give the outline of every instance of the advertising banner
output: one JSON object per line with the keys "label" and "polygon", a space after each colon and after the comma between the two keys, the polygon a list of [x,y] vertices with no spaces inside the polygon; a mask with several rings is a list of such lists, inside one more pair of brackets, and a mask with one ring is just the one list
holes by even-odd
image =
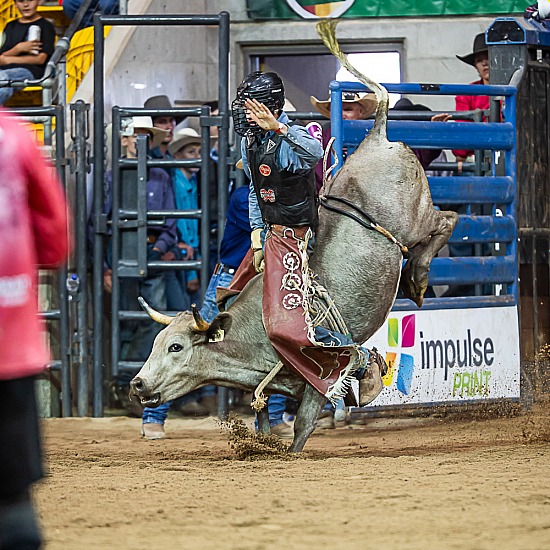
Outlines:
{"label": "advertising banner", "polygon": [[520,394],[520,365],[518,317],[517,306],[505,307],[434,310],[411,312],[391,312],[383,327],[365,344],[369,348],[375,347],[386,359],[389,369],[384,379],[384,390],[370,405],[397,405],[507,398],[518,398]]}
{"label": "advertising banner", "polygon": [[440,0],[420,0],[413,2],[402,0],[260,0],[247,0],[248,15],[252,19],[307,19],[330,18],[395,17],[442,16],[453,15],[510,15],[523,12],[529,3],[516,0],[464,0],[460,2],[444,2]]}

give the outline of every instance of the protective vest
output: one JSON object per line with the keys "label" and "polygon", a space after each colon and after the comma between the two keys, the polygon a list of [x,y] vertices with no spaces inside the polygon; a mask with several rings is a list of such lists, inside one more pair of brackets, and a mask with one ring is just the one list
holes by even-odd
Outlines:
{"label": "protective vest", "polygon": [[316,226],[318,219],[315,174],[312,169],[303,174],[298,174],[285,170],[281,170],[277,167],[276,158],[283,139],[280,135],[274,134],[262,143],[256,140],[247,146],[247,158],[254,187],[264,222],[269,225],[278,224],[290,227],[304,225]]}

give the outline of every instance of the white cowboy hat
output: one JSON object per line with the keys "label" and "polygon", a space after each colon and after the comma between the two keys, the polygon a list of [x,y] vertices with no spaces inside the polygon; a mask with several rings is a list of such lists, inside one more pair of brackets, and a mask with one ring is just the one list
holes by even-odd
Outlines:
{"label": "white cowboy hat", "polygon": [[120,134],[122,136],[133,136],[136,129],[146,129],[151,136],[149,146],[151,150],[160,145],[169,133],[170,132],[153,126],[152,118],[149,116],[135,116],[131,118],[123,119],[121,125],[122,126]]}
{"label": "white cowboy hat", "polygon": [[201,139],[198,133],[194,129],[190,128],[184,128],[178,131],[177,131],[171,143],[169,144],[168,149],[171,155],[173,155],[179,151],[187,145],[192,144],[196,144],[201,145]]}
{"label": "white cowboy hat", "polygon": [[[363,114],[362,119],[366,119],[376,111],[377,105],[375,94],[369,93],[361,97],[359,94],[351,92],[342,92],[342,99],[343,103],[358,103],[363,106],[364,111]],[[328,118],[330,118],[330,98],[322,102],[313,96],[310,96],[311,104],[323,115]]]}

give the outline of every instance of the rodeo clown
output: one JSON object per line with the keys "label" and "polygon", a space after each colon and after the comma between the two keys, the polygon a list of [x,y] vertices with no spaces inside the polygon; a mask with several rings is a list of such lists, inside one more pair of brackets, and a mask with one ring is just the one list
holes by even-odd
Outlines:
{"label": "rodeo clown", "polygon": [[[240,291],[253,275],[263,272],[263,319],[267,334],[281,362],[295,371],[334,404],[349,393],[352,376],[359,379],[359,406],[372,402],[382,389],[380,369],[386,366],[380,355],[366,350],[341,333],[314,325],[310,309],[314,280],[308,266],[308,247],[318,220],[318,209],[314,168],[323,155],[322,145],[304,127],[289,123],[289,118],[283,110],[285,100],[284,85],[279,76],[272,72],[253,72],[246,77],[238,88],[236,98],[231,105],[235,132],[242,136],[241,147],[243,169],[250,180],[249,210],[252,247],[236,275],[230,290]],[[357,398],[347,402],[357,404]]]}

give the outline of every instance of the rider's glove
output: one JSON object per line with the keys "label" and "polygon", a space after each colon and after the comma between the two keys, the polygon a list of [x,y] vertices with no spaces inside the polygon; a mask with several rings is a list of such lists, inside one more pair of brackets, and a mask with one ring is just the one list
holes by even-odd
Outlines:
{"label": "rider's glove", "polygon": [[254,229],[251,234],[251,244],[253,252],[253,264],[254,268],[257,273],[263,272],[264,268],[264,254],[262,246],[261,235],[262,229]]}

